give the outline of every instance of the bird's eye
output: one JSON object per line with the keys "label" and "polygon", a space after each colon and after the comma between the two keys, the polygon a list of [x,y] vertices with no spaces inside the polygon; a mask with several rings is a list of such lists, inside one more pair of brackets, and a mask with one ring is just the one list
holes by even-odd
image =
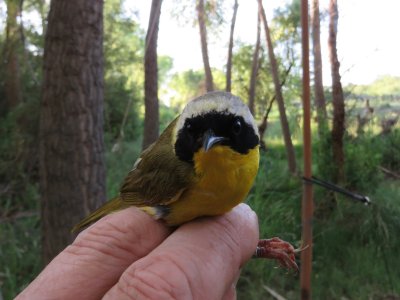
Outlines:
{"label": "bird's eye", "polygon": [[241,119],[235,119],[232,126],[232,132],[236,135],[240,134],[242,128],[242,124],[240,120]]}
{"label": "bird's eye", "polygon": [[186,132],[187,131],[190,133],[194,132],[193,131],[193,127],[191,123],[187,122],[185,125]]}

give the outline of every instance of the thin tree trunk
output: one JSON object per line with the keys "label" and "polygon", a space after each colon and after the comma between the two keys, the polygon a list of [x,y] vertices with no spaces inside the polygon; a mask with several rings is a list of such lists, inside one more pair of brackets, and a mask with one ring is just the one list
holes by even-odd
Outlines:
{"label": "thin tree trunk", "polygon": [[337,54],[336,38],[337,34],[338,15],[337,0],[330,0],[329,10],[330,14],[329,31],[329,49],[331,65],[332,85],[333,118],[332,137],[333,160],[335,165],[336,171],[333,178],[336,182],[340,182],[344,180],[344,159],[343,138],[345,130],[345,114],[344,99],[341,81],[341,77],[339,71],[340,65]]}
{"label": "thin tree trunk", "polygon": [[264,9],[261,0],[258,0],[259,6],[261,11],[261,15],[264,26],[266,37],[269,57],[270,61],[273,80],[274,81],[276,100],[279,108],[281,125],[287,154],[289,171],[293,174],[297,173],[296,172],[296,162],[295,153],[293,145],[291,138],[290,130],[286,114],[285,106],[279,79],[278,68],[277,62],[273,51],[273,47],[272,42]]}
{"label": "thin tree trunk", "polygon": [[256,85],[256,81],[258,73],[259,67],[259,58],[260,42],[261,30],[260,13],[261,13],[259,8],[257,22],[257,35],[256,42],[253,54],[252,63],[252,68],[250,80],[249,93],[249,101],[248,103],[249,109],[254,116],[255,112],[255,103]]}
{"label": "thin tree trunk", "polygon": [[320,40],[320,21],[319,4],[319,0],[313,0],[312,5],[312,37],[313,45],[314,67],[314,84],[315,102],[317,114],[318,126],[318,131],[321,138],[324,133],[328,127],[326,105],[323,86],[322,67],[321,49]]}
{"label": "thin tree trunk", "polygon": [[[258,127],[259,131],[261,148],[266,149],[265,142],[264,144],[263,137],[267,128],[268,123],[268,117],[270,112],[272,108],[272,105],[276,99],[276,93],[270,100],[268,106],[268,107],[264,114],[262,121]],[[295,62],[291,62],[291,63],[287,69],[286,70],[282,81],[280,84],[281,89],[285,84],[287,78],[294,63]]]}
{"label": "thin tree trunk", "polygon": [[144,149],[157,140],[159,133],[159,110],[158,87],[158,74],[157,51],[157,43],[162,0],[153,0],[152,3],[146,39],[145,64],[144,63],[145,75],[145,107],[144,130],[142,147]]}
{"label": "thin tree trunk", "polygon": [[70,0],[68,1],[52,1],[48,18],[48,28],[45,39],[44,58],[44,75],[40,122],[40,180],[42,224],[42,251],[44,263],[48,262],[67,245],[72,241],[71,227],[105,201],[105,174],[103,130],[103,1],[93,0]]}
{"label": "thin tree trunk", "polygon": [[207,92],[212,91],[214,90],[214,86],[212,73],[209,61],[207,41],[207,33],[205,21],[205,17],[204,0],[198,0],[197,5],[198,20],[200,33],[201,45],[202,54],[204,66],[205,73],[206,87]]}
{"label": "thin tree trunk", "polygon": [[266,145],[263,139],[264,135],[268,125],[268,118],[273,104],[276,99],[275,95],[270,99],[267,109],[264,114],[261,122],[258,126],[259,133],[260,137],[260,145],[261,149],[266,150]]}
{"label": "thin tree trunk", "polygon": [[120,151],[122,142],[125,134],[124,133],[125,124],[126,124],[129,114],[129,113],[131,110],[133,102],[133,97],[130,97],[127,104],[125,109],[124,114],[120,127],[119,134],[113,146],[111,151],[114,153]]}
{"label": "thin tree trunk", "polygon": [[20,13],[19,1],[15,0],[6,0],[7,8],[6,36],[5,47],[5,67],[6,71],[5,78],[5,82],[6,112],[18,105],[21,101],[21,91],[20,78],[19,65],[18,52],[20,49],[21,44],[20,35],[20,29],[17,20],[17,18]]}
{"label": "thin tree trunk", "polygon": [[228,51],[228,57],[226,75],[226,90],[227,92],[231,92],[231,82],[232,62],[233,42],[234,31],[238,6],[238,1],[236,0],[235,1],[233,9],[234,9],[232,20],[231,22],[230,35]]}

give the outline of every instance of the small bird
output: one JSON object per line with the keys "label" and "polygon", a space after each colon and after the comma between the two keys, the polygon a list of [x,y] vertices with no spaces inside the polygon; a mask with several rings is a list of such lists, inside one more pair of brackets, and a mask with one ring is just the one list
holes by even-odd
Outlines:
{"label": "small bird", "polygon": [[244,200],[252,185],[258,170],[259,162],[259,136],[256,124],[248,108],[239,98],[224,92],[212,92],[189,102],[182,112],[165,130],[156,142],[144,150],[125,179],[118,196],[98,209],[74,227],[73,232],[95,221],[109,213],[130,206],[139,207],[156,218],[164,220],[168,226],[179,225],[200,216],[207,216],[218,215],[225,213]]}
{"label": "small bird", "polygon": [[[224,214],[243,201],[252,187],[259,165],[259,149],[260,139],[256,123],[248,108],[238,97],[226,92],[210,92],[189,102],[180,115],[165,129],[156,142],[143,151],[124,181],[119,194],[80,222],[72,229],[74,233],[110,213],[131,206],[136,206],[157,219],[161,219],[169,226],[176,226],[201,216],[212,216]],[[257,256],[276,258],[280,260],[282,249],[287,249],[288,245],[276,244],[277,240],[273,240],[272,244],[264,241],[257,250]],[[292,265],[285,260],[294,260],[289,249],[287,258],[283,258],[283,265]],[[278,245],[280,253],[274,252],[274,245]]]}

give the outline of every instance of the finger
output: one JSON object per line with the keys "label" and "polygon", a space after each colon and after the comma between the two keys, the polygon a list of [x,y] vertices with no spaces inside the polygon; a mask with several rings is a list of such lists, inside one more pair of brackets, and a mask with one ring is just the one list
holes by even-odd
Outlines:
{"label": "finger", "polygon": [[221,299],[232,284],[241,266],[251,257],[258,242],[258,226],[256,214],[247,205],[241,204],[230,212],[222,216],[214,218],[205,218],[190,222],[180,227],[172,234],[158,247],[147,256],[131,265],[123,274],[117,284],[105,295],[104,299]]}
{"label": "finger", "polygon": [[225,293],[222,299],[223,300],[233,300],[237,299],[237,295],[236,288],[235,286],[231,286]]}
{"label": "finger", "polygon": [[161,223],[155,221],[150,216],[138,209],[132,207],[105,217],[78,235],[75,241],[56,257],[45,269],[27,288],[17,299],[100,299],[107,290],[113,286],[126,268],[138,259],[146,255],[160,244],[169,235],[169,229]]}
{"label": "finger", "polygon": [[240,277],[240,269],[235,276],[234,279],[233,283],[229,286],[228,285],[228,289],[225,292],[224,296],[223,296],[222,300],[233,300],[237,298],[237,293],[236,289],[237,283]]}

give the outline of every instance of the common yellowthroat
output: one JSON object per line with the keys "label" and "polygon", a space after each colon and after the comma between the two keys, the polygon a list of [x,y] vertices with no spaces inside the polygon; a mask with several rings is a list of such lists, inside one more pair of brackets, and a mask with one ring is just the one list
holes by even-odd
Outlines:
{"label": "common yellowthroat", "polygon": [[181,114],[167,127],[156,142],[143,151],[124,181],[120,190],[119,196],[115,197],[95,211],[75,226],[72,231],[77,231],[110,213],[131,206],[136,206],[147,212],[155,218],[164,220],[167,225],[173,226],[181,224],[201,216],[211,216],[223,214],[244,200],[252,185],[258,170],[259,162],[259,135],[257,126],[248,108],[238,97],[226,92],[211,92],[195,99],[188,103]]}

